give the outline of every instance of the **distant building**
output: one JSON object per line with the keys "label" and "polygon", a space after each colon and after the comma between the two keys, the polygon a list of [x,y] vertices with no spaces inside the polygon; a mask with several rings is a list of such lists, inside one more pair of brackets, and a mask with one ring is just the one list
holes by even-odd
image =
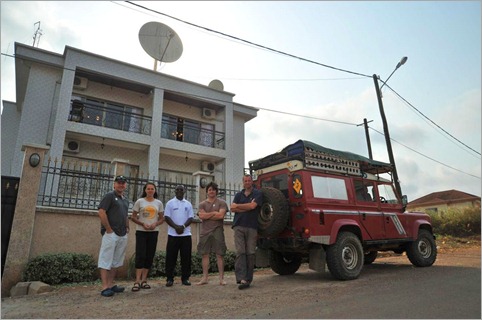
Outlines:
{"label": "distant building", "polygon": [[66,46],[63,54],[59,54],[15,42],[15,75],[16,87],[16,102],[4,101],[1,123],[2,148],[1,159],[1,175],[19,177],[22,169],[23,154],[22,146],[26,144],[48,145],[50,149],[47,156],[60,161],[78,161],[85,170],[103,172],[111,163],[113,159],[123,159],[128,163],[128,175],[132,177],[144,176],[149,178],[177,181],[188,181],[197,172],[203,172],[207,177],[218,181],[241,182],[244,173],[245,153],[245,123],[256,117],[258,109],[233,102],[234,94],[205,85],[198,84],[137,66]]}
{"label": "distant building", "polygon": [[463,192],[456,190],[448,190],[446,191],[435,192],[422,197],[408,203],[407,210],[414,211],[422,211],[441,212],[445,211],[450,208],[455,208],[478,207],[480,208],[481,198],[474,195]]}

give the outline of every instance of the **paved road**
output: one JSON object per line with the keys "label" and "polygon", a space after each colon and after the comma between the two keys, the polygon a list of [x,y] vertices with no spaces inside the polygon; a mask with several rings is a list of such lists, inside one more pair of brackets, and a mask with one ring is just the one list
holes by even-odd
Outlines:
{"label": "paved road", "polygon": [[[306,301],[301,301],[294,295],[293,300],[297,302],[281,308],[267,310],[261,313],[256,313],[255,318],[368,318],[388,319],[392,318],[401,319],[405,318],[448,319],[481,319],[481,259],[480,250],[474,254],[452,254],[440,255],[435,265],[428,268],[416,268],[411,265],[406,257],[390,257],[377,260],[374,264],[365,267],[360,278],[356,281],[344,282],[332,282],[329,276],[320,276],[321,284],[314,288],[318,293],[306,297]],[[311,283],[319,278],[308,271],[297,275],[297,281]],[[249,313],[245,315],[250,317]]]}
{"label": "paved road", "polygon": [[[238,291],[232,271],[226,274],[227,286],[220,286],[214,274],[209,285],[188,287],[180,285],[178,279],[173,287],[165,288],[165,279],[151,279],[152,289],[130,292],[133,281],[120,281],[119,284],[127,286],[126,292],[107,298],[100,297],[100,285],[68,287],[44,294],[2,299],[2,318],[97,318],[108,319],[123,318],[130,319],[165,318],[175,319],[188,318],[226,318],[244,319],[248,318],[279,319],[285,318],[318,319],[334,318],[415,319],[481,319],[481,253],[480,247],[440,254],[434,266],[426,268],[414,268],[405,256],[384,257],[376,260],[374,264],[365,267],[358,279],[353,281],[336,281],[329,273],[323,274],[311,271],[304,264],[296,274],[289,276],[278,276],[268,269],[256,271],[252,288]],[[199,281],[200,276],[190,278],[193,283]]]}

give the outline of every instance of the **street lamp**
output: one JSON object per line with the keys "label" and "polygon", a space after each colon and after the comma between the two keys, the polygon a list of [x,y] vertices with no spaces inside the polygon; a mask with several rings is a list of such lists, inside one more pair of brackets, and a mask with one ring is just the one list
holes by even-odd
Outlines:
{"label": "street lamp", "polygon": [[[399,182],[398,175],[392,149],[390,136],[389,133],[388,126],[384,111],[382,99],[381,90],[378,83],[378,78],[376,74],[373,74],[373,76],[377,97],[381,116],[384,130],[384,134],[385,138],[390,162],[393,166],[393,170],[392,172],[396,190],[400,198],[402,197],[402,193],[401,188]],[[384,83],[385,84],[395,71],[407,61],[408,57],[403,57],[397,65],[394,71],[390,75]]]}
{"label": "street lamp", "polygon": [[380,88],[380,91],[386,83],[387,83],[390,78],[398,68],[405,64],[408,59],[409,58],[405,56],[405,57],[402,58],[398,63],[393,71],[390,75],[385,81]]}

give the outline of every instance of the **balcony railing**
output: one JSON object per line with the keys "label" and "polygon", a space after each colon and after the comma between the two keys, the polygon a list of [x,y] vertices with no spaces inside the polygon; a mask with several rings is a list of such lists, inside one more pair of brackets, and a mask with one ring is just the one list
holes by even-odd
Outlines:
{"label": "balcony railing", "polygon": [[[74,99],[71,103],[71,109],[68,120],[71,121],[120,130],[124,131],[150,135],[152,124],[152,117],[145,116],[135,113],[122,110],[122,107],[114,106],[106,106],[100,103],[84,102]],[[225,150],[225,134],[203,126],[203,124],[188,120],[185,120],[181,125],[178,120],[163,119],[161,125],[161,137],[167,139],[174,140]]]}
{"label": "balcony railing", "polygon": [[202,124],[189,121],[184,121],[182,124],[178,121],[169,119],[163,119],[162,122],[161,133],[161,137],[167,139],[174,140],[220,149],[225,149],[225,133],[202,127]]}
{"label": "balcony railing", "polygon": [[69,117],[69,121],[84,123],[103,127],[116,129],[124,131],[150,135],[152,123],[152,117],[150,117],[122,110],[122,108],[110,107],[100,104],[86,102],[82,102],[78,100],[73,100],[71,103],[71,111]]}

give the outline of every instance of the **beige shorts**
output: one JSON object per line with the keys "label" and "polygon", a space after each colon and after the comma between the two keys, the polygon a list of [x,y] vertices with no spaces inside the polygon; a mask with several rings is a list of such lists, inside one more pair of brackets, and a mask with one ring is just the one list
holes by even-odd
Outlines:
{"label": "beige shorts", "polygon": [[198,253],[201,255],[209,254],[213,252],[219,255],[224,256],[226,252],[227,248],[226,246],[223,227],[218,227],[212,232],[206,235],[201,236],[199,242],[197,246]]}

